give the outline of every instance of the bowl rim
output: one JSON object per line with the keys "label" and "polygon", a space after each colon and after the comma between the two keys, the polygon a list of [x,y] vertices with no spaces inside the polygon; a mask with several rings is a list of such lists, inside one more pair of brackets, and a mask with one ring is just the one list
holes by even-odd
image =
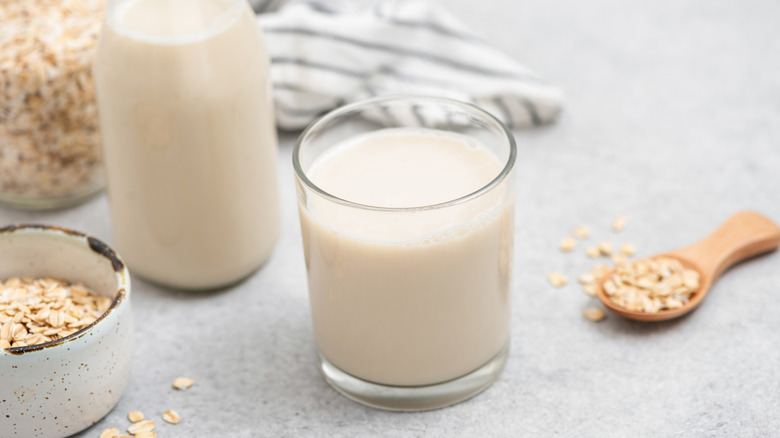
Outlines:
{"label": "bowl rim", "polygon": [[130,275],[126,265],[115,251],[101,240],[78,231],[58,226],[38,224],[17,224],[0,227],[0,238],[7,235],[18,235],[22,234],[63,237],[79,245],[86,247],[105,259],[112,267],[117,283],[116,292],[109,308],[87,326],[67,336],[44,343],[26,346],[0,349],[0,356],[9,354],[17,356],[54,347],[79,338],[87,334],[101,321],[119,307],[122,302],[129,298],[130,292]]}

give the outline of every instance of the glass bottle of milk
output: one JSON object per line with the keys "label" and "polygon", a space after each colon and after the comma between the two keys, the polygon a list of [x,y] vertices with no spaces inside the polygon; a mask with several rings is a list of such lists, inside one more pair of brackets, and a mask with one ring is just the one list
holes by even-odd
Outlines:
{"label": "glass bottle of milk", "polygon": [[276,164],[277,143],[270,86],[268,56],[260,30],[246,0],[110,0],[98,48],[94,69],[115,245],[135,274],[161,284],[182,289],[209,289],[227,286],[248,276],[267,260],[277,239],[280,225]]}

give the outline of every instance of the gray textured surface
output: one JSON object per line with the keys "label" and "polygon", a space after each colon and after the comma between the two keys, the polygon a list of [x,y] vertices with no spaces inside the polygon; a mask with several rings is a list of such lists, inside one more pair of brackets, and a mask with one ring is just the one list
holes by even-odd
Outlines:
{"label": "gray textured surface", "polygon": [[[516,135],[520,146],[516,256],[511,359],[500,381],[478,397],[448,409],[412,414],[385,413],[353,404],[330,389],[316,372],[290,160],[292,135],[283,135],[280,158],[285,230],[271,261],[247,282],[222,293],[190,295],[167,291],[135,278],[134,293],[137,345],[132,382],[118,406],[106,419],[78,437],[97,437],[103,427],[127,425],[126,412],[138,408],[160,423],[158,437],[283,437],[316,436],[370,437],[537,436],[778,436],[780,416],[780,255],[775,253],[736,267],[723,277],[699,310],[678,321],[651,325],[628,322],[613,316],[596,325],[580,315],[593,301],[574,284],[555,290],[545,282],[546,272],[558,269],[572,278],[592,265],[582,254],[563,254],[556,249],[558,240],[577,224],[591,225],[596,239],[614,236],[607,230],[614,215],[626,214],[630,224],[614,241],[632,241],[644,256],[686,244],[702,237],[737,210],[752,208],[780,221],[780,26],[780,3],[773,1],[522,1],[479,2],[452,0],[447,5],[477,31],[568,91],[567,111],[556,126]],[[0,208],[0,223],[31,221],[69,226],[111,241],[107,201],[103,196],[81,207],[54,213],[23,213]],[[170,382],[179,375],[191,376],[198,383],[188,392],[172,392]],[[167,409],[177,409],[184,419],[178,426],[163,425],[158,414]]]}

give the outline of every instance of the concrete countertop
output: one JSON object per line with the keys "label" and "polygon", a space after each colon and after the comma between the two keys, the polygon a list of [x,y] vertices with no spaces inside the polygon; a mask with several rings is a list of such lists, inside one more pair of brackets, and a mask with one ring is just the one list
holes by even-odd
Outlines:
{"label": "concrete countertop", "polygon": [[[76,437],[97,437],[104,427],[127,427],[126,413],[137,408],[158,424],[158,437],[501,437],[505,436],[622,437],[778,436],[780,416],[780,254],[772,253],[728,270],[699,309],[678,321],[653,324],[633,323],[612,315],[598,324],[584,319],[581,312],[597,302],[583,293],[574,279],[593,265],[581,243],[575,254],[563,254],[556,245],[575,225],[586,224],[594,231],[590,244],[604,238],[635,243],[640,257],[695,242],[740,209],[754,209],[780,222],[780,3],[771,0],[725,1],[692,0],[496,1],[487,8],[484,1],[450,0],[446,6],[478,32],[568,92],[566,109],[557,125],[516,134],[519,146],[519,181],[511,357],[500,380],[479,396],[450,408],[420,413],[388,413],[355,404],[333,391],[317,374],[290,156],[295,134],[282,134],[279,160],[285,228],[271,261],[246,282],[220,293],[180,294],[134,278],[133,303],[137,339],[132,381],[117,407],[104,420]],[[0,209],[0,223],[37,222],[73,227],[112,242],[107,200],[102,196],[84,205],[63,211],[39,213]],[[545,275],[554,269],[568,275],[570,284],[557,290],[549,285]],[[172,391],[171,382],[177,376],[190,376],[197,384],[187,392]],[[159,414],[168,409],[177,409],[183,420],[176,427],[163,422]],[[626,215],[629,226],[618,235],[608,228],[616,215]]]}

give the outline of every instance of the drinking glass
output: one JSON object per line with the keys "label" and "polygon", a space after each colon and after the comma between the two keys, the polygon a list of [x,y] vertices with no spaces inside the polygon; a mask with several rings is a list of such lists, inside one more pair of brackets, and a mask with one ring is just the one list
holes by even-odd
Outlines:
{"label": "drinking glass", "polygon": [[[339,108],[311,124],[302,134],[292,150],[314,334],[318,350],[319,370],[329,384],[346,397],[370,406],[392,410],[422,410],[443,407],[466,399],[489,387],[499,376],[508,358],[514,215],[516,144],[510,131],[492,115],[472,105],[446,99],[418,96],[397,95],[370,99]],[[391,207],[372,205],[342,198],[321,188],[311,176],[314,166],[345,142],[398,129],[429,135],[454,136],[495,156],[497,169],[491,180],[477,190],[435,205]],[[431,169],[430,181],[448,170]]]}

